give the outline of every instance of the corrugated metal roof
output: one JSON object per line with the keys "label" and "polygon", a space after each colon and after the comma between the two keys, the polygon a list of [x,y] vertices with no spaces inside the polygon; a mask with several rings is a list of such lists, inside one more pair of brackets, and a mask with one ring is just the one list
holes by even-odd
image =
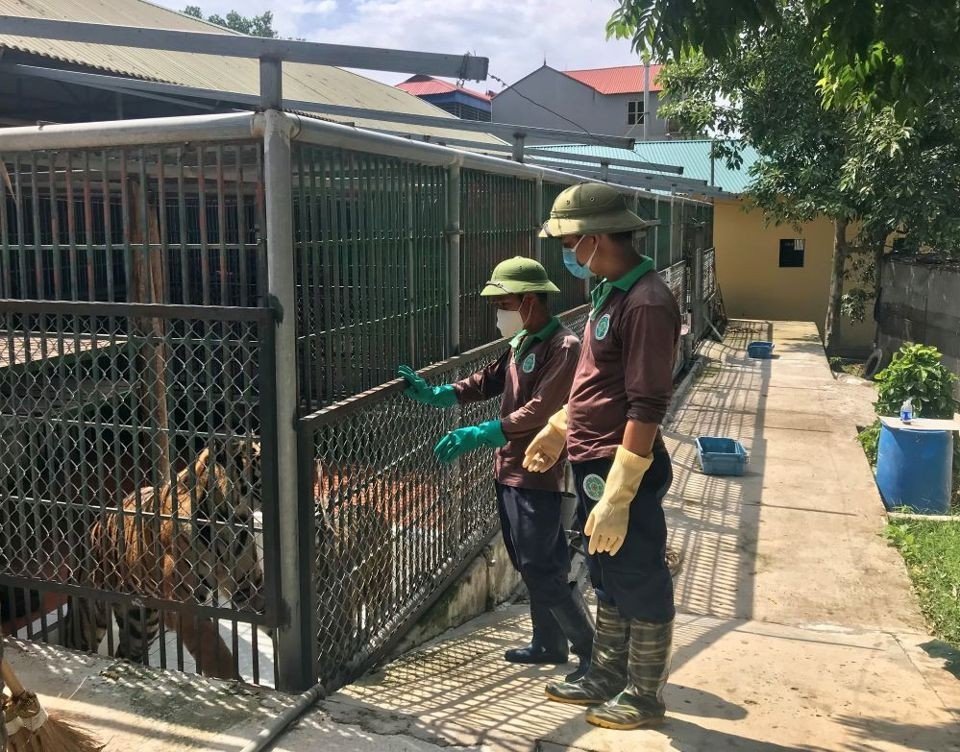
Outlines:
{"label": "corrugated metal roof", "polygon": [[[91,44],[5,35],[0,34],[0,46],[93,69],[151,80],[246,94],[257,94],[259,90],[259,61],[250,59]],[[393,87],[336,67],[284,63],[284,96],[291,99],[451,118],[451,129],[411,125],[402,126],[405,132],[503,143],[500,139],[481,133],[469,133],[455,130],[456,118],[425,101]],[[132,26],[212,32],[236,33],[141,0],[0,0],[0,15],[27,16]],[[362,127],[386,129],[397,126],[381,121],[349,118],[350,122]],[[322,117],[343,122],[345,118]]]}
{"label": "corrugated metal roof", "polygon": [[489,103],[491,97],[463,87],[459,87],[445,81],[428,76],[418,75],[394,86],[416,96],[426,96],[458,92]]}
{"label": "corrugated metal roof", "polygon": [[[585,155],[642,161],[681,166],[685,169],[681,177],[710,181],[711,173],[710,154],[712,142],[708,139],[692,140],[638,141],[633,151],[590,145],[575,145],[563,144],[547,146],[532,146],[528,149],[540,148]],[[747,191],[752,180],[749,170],[759,157],[755,149],[747,144],[742,153],[743,162],[740,168],[735,170],[729,168],[723,158],[714,161],[714,184],[730,193],[743,193]]]}
{"label": "corrugated metal roof", "polygon": [[[639,65],[592,69],[563,71],[564,74],[594,89],[602,94],[617,94],[640,93],[644,91],[644,66]],[[662,66],[655,64],[651,64],[649,76],[651,92],[659,92],[662,88],[655,82]]]}

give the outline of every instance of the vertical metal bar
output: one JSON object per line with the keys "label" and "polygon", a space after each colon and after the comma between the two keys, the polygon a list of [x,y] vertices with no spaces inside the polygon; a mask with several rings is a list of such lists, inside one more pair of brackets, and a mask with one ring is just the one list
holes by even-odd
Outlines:
{"label": "vertical metal bar", "polygon": [[446,195],[446,229],[449,264],[448,273],[448,298],[449,304],[448,327],[448,338],[449,356],[460,354],[460,331],[461,309],[460,286],[461,260],[461,168],[457,165],[451,165],[448,169],[448,181]]}
{"label": "vertical metal bar", "polygon": [[91,301],[96,300],[96,282],[93,215],[89,151],[84,150],[82,162],[83,188],[83,210],[84,214],[85,250],[87,293],[87,299]]}
{"label": "vertical metal bar", "polygon": [[207,209],[205,186],[205,147],[201,144],[196,147],[197,159],[198,220],[199,224],[200,258],[202,287],[201,300],[203,305],[210,305],[210,293],[211,281],[209,259]]}
{"label": "vertical metal bar", "polygon": [[[7,210],[7,193],[6,182],[0,180],[0,265],[0,273],[2,277],[0,281],[0,293],[6,298],[14,297],[11,290],[12,286],[13,270],[11,266],[9,228],[9,218]],[[0,154],[0,163],[6,171],[6,160]],[[18,203],[17,195],[11,195],[11,199]],[[6,177],[9,181],[9,171]],[[21,229],[17,227],[18,234]]]}
{"label": "vertical metal bar", "polygon": [[181,303],[186,304],[191,303],[189,270],[191,266],[190,238],[188,217],[186,201],[184,147],[178,147],[176,152],[177,176],[177,200],[179,240],[180,250],[179,257],[181,296]]}
{"label": "vertical metal bar", "polygon": [[535,256],[536,260],[542,264],[544,263],[542,238],[540,236],[539,230],[541,223],[545,221],[546,217],[544,217],[543,184],[542,174],[538,174],[536,182],[534,231],[534,240]]}
{"label": "vertical metal bar", "polygon": [[407,269],[407,287],[406,291],[407,303],[409,357],[411,366],[416,368],[418,363],[416,343],[417,337],[417,287],[416,283],[418,275],[417,270],[416,248],[414,226],[414,200],[413,177],[409,163],[403,165],[402,176],[402,196],[405,213],[405,221],[404,225],[406,241]]}
{"label": "vertical metal bar", "polygon": [[311,324],[310,305],[310,267],[309,248],[312,236],[311,216],[308,207],[303,152],[303,147],[297,145],[290,161],[296,161],[296,187],[298,212],[291,204],[291,215],[295,230],[293,235],[294,249],[294,264],[299,260],[299,274],[295,280],[295,295],[299,295],[298,322],[296,335],[298,351],[298,363],[302,388],[302,398],[308,411],[312,409],[313,389],[313,370],[311,341],[314,334]]}
{"label": "vertical metal bar", "polygon": [[660,259],[659,244],[660,224],[659,226],[660,210],[660,201],[659,197],[654,197],[654,219],[658,222],[653,227],[653,252],[652,256],[654,260],[654,269],[658,271],[661,269]]}
{"label": "vertical metal bar", "polygon": [[325,390],[323,396],[324,404],[333,401],[335,392],[333,363],[334,351],[334,284],[335,267],[333,226],[334,222],[330,204],[333,193],[332,186],[332,175],[327,151],[312,147],[302,146],[310,149],[311,162],[314,166],[320,160],[320,187],[316,197],[320,205],[320,264],[324,286],[318,291],[323,307],[323,321],[325,338],[323,365]]}
{"label": "vertical metal bar", "polygon": [[50,262],[53,267],[53,300],[63,300],[63,269],[60,256],[60,209],[57,197],[57,153],[50,153],[47,164],[47,178],[50,184]]}
{"label": "vertical metal bar", "polygon": [[227,246],[227,228],[225,194],[226,188],[224,172],[223,144],[217,144],[215,152],[217,195],[217,214],[219,251],[218,266],[220,274],[220,303],[224,306],[228,305],[229,283],[229,266]]}
{"label": "vertical metal bar", "polygon": [[525,136],[520,134],[514,134],[512,158],[515,162],[523,163],[524,159],[524,154]]}
{"label": "vertical metal bar", "polygon": [[271,301],[279,313],[275,334],[273,379],[276,396],[277,435],[275,445],[276,449],[279,526],[280,539],[285,543],[280,550],[281,595],[285,602],[285,613],[279,630],[277,660],[280,688],[285,691],[306,689],[313,682],[312,672],[302,659],[312,642],[309,630],[310,619],[304,608],[301,573],[307,568],[301,539],[305,529],[312,526],[312,504],[298,494],[297,370],[288,366],[296,361],[296,307],[291,210],[292,204],[290,122],[280,111],[267,110],[264,140],[269,289]]}
{"label": "vertical metal bar", "polygon": [[278,59],[272,59],[264,57],[260,59],[260,105],[263,110],[271,109],[278,110],[282,109],[283,86],[282,61]]}
{"label": "vertical metal bar", "polygon": [[239,145],[235,148],[236,164],[236,187],[237,235],[237,261],[239,268],[239,282],[240,286],[239,305],[245,307],[250,305],[248,291],[247,225],[245,198],[244,169],[243,157],[246,150],[245,146]]}
{"label": "vertical metal bar", "polygon": [[677,233],[673,231],[677,222],[677,216],[674,197],[671,193],[670,200],[671,217],[670,236],[670,261],[671,265],[676,261],[675,252],[677,249],[676,237]]}
{"label": "vertical metal bar", "polygon": [[78,261],[76,239],[76,220],[73,190],[73,153],[68,150],[65,154],[65,193],[68,249],[68,263],[70,294],[70,300],[78,301],[79,292]]}
{"label": "vertical metal bar", "polygon": [[17,232],[18,254],[18,278],[19,284],[18,297],[23,298],[29,298],[27,283],[26,247],[23,199],[24,199],[22,175],[22,169],[19,155],[15,155],[14,160],[15,192],[16,202],[15,209]]}

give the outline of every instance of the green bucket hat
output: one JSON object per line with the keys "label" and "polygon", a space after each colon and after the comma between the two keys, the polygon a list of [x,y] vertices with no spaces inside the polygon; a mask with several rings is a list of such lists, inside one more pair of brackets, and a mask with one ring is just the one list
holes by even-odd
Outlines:
{"label": "green bucket hat", "polygon": [[564,235],[582,235],[609,234],[640,230],[657,223],[643,219],[628,209],[623,194],[611,186],[601,183],[583,183],[566,188],[555,200],[548,220],[542,225],[539,237],[560,237]]}
{"label": "green bucket hat", "polygon": [[510,294],[541,293],[556,293],[560,292],[559,288],[550,281],[543,266],[532,258],[516,256],[499,263],[494,269],[490,279],[483,288],[480,295],[486,297],[502,296]]}

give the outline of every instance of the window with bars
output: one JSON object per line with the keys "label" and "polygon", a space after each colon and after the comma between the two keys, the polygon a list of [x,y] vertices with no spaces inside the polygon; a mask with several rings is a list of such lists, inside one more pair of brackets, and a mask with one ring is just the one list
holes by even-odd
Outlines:
{"label": "window with bars", "polygon": [[643,101],[630,101],[628,104],[628,125],[641,125],[644,121],[644,112]]}
{"label": "window with bars", "polygon": [[782,268],[803,268],[804,262],[805,240],[799,239],[781,239],[779,243],[779,266]]}

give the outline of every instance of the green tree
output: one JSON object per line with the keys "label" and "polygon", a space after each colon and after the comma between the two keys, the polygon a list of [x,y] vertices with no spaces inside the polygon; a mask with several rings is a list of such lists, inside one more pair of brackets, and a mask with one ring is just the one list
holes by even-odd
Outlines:
{"label": "green tree", "polygon": [[199,6],[188,6],[183,9],[183,13],[238,32],[249,35],[270,38],[278,38],[278,33],[273,27],[273,14],[269,11],[254,16],[246,17],[234,11],[229,12],[225,17],[215,14],[205,17]]}
{"label": "green tree", "polygon": [[[812,31],[802,10],[784,5],[777,25],[760,33],[742,33],[735,46],[723,46],[712,59],[703,48],[683,47],[680,57],[665,66],[659,81],[668,95],[662,113],[691,134],[709,131],[717,134],[716,155],[736,164],[742,144],[751,143],[762,156],[753,169],[751,198],[774,222],[799,224],[823,215],[834,221],[834,253],[830,296],[824,330],[826,349],[832,350],[842,313],[863,319],[866,304],[877,288],[881,257],[892,233],[900,234],[900,246],[915,250],[923,246],[960,249],[960,227],[956,208],[960,203],[960,113],[953,97],[936,97],[910,127],[901,123],[889,106],[877,112],[864,108],[825,107],[819,87],[818,60]],[[860,228],[855,238],[847,238],[851,224]],[[855,278],[851,289],[844,295],[845,279]]]}
{"label": "green tree", "polygon": [[721,0],[621,0],[607,27],[609,35],[632,40],[634,48],[665,60],[679,58],[691,50],[701,50],[710,60],[736,55],[744,37],[775,32],[792,23],[794,14],[802,14],[819,78],[819,89],[828,105],[867,107],[876,111],[893,106],[900,120],[908,121],[922,113],[931,99],[954,87],[960,56],[957,38],[960,31],[960,0]]}

